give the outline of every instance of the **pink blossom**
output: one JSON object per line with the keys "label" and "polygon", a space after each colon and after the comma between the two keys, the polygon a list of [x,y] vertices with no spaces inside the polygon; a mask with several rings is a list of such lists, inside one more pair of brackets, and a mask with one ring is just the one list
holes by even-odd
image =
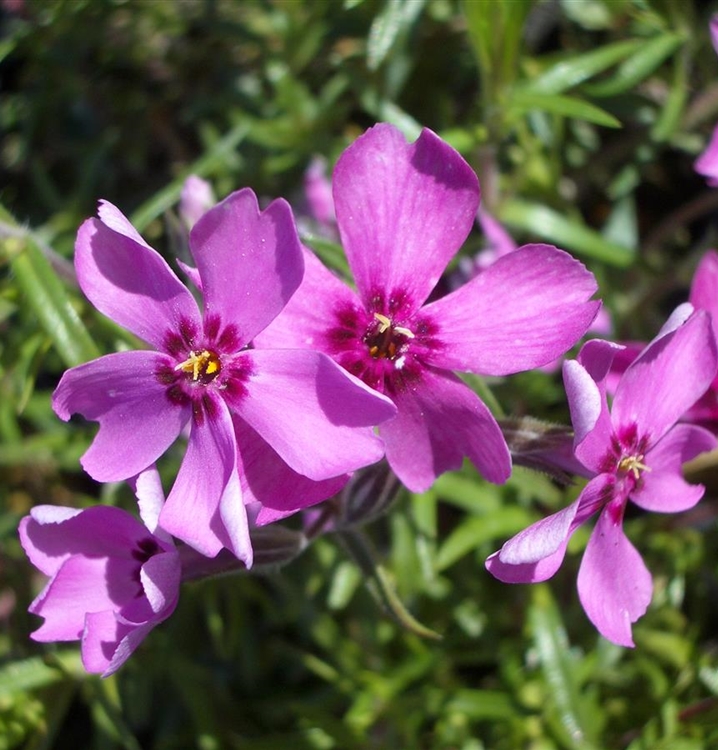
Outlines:
{"label": "pink blossom", "polygon": [[184,183],[180,195],[179,214],[188,230],[192,228],[201,217],[205,213],[217,203],[211,184],[196,175],[189,175]]}
{"label": "pink blossom", "polygon": [[347,374],[328,357],[315,351],[250,349],[246,346],[284,307],[302,280],[303,255],[289,205],[278,199],[260,213],[254,193],[248,189],[234,193],[204,214],[190,232],[190,246],[201,280],[204,311],[158,253],[149,247],[118,209],[103,201],[97,219],[87,219],[78,232],[75,261],[80,286],[96,308],[152,346],[154,350],[125,351],[108,355],[69,370],[63,376],[53,396],[53,408],[63,420],[78,412],[101,427],[81,462],[86,471],[98,481],[118,481],[136,475],[158,459],[189,424],[188,448],[162,513],[161,526],[208,557],[227,547],[249,566],[252,554],[244,503],[257,500],[286,514],[334,494],[352,471],[381,459],[384,446],[371,427],[396,413],[392,403]]}
{"label": "pink blossom", "polygon": [[22,545],[31,562],[50,579],[42,591],[30,605],[29,611],[44,618],[44,622],[31,636],[35,641],[46,642],[81,640],[82,661],[87,671],[109,676],[119,668],[154,627],[171,615],[177,604],[181,574],[179,556],[169,536],[156,526],[162,495],[156,472],[150,471],[137,479],[136,491],[147,527],[128,513],[116,507],[98,506],[82,510],[44,505],[35,507],[20,523],[19,532]]}
{"label": "pink blossom", "polygon": [[506,255],[473,280],[439,300],[425,304],[450,259],[457,253],[473,226],[480,198],[477,176],[459,154],[428,129],[411,145],[395,127],[382,123],[370,129],[342,154],[333,173],[333,194],[339,231],[357,286],[357,293],[326,269],[314,255],[305,250],[306,273],[301,287],[280,316],[256,340],[257,346],[312,347],[327,354],[374,389],[392,398],[399,414],[380,426],[390,466],[411,491],[425,491],[440,473],[459,468],[467,455],[489,481],[504,482],[511,471],[510,455],[499,426],[482,400],[454,374],[453,369],[488,375],[504,375],[540,366],[567,350],[585,333],[601,303],[588,301],[597,288],[594,276],[568,254],[547,245],[529,245]]}
{"label": "pink blossom", "polygon": [[577,527],[597,512],[599,516],[581,563],[578,578],[578,595],[588,616],[603,636],[620,645],[633,646],[631,624],[644,614],[652,597],[652,578],[641,558],[621,528],[628,500],[645,510],[668,513],[685,510],[699,502],[705,487],[686,483],[681,472],[683,463],[716,446],[716,438],[702,427],[675,423],[711,384],[718,368],[718,351],[708,315],[701,310],[685,318],[692,309],[688,304],[680,309],[621,377],[610,412],[606,396],[606,379],[619,345],[599,340],[589,341],[582,349],[577,360],[564,363],[564,378],[575,434],[574,453],[592,476],[576,501],[566,508],[538,522],[516,535],[486,560],[487,569],[500,580],[511,583],[537,582],[550,578],[561,565],[569,539]]}

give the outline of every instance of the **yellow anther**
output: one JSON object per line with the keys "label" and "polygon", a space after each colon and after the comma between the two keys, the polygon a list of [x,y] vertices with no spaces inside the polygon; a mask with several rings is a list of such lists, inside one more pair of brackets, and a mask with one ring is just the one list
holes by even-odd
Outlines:
{"label": "yellow anther", "polygon": [[399,326],[393,326],[391,319],[384,315],[376,312],[374,314],[375,319],[379,321],[378,333],[383,333],[390,329],[394,332],[409,338],[414,338],[413,332],[407,328]]}
{"label": "yellow anther", "polygon": [[379,321],[380,325],[378,329],[378,333],[383,333],[388,330],[391,326],[391,320],[386,316],[382,314],[374,312],[374,317]]}
{"label": "yellow anther", "polygon": [[215,354],[205,349],[199,353],[191,351],[189,357],[184,361],[175,366],[174,371],[182,371],[192,374],[192,378],[195,382],[202,376],[209,376],[214,375],[220,371],[220,360]]}
{"label": "yellow anther", "polygon": [[395,326],[393,330],[397,333],[402,335],[408,338],[414,338],[413,332],[407,328],[398,326]]}
{"label": "yellow anther", "polygon": [[647,466],[643,463],[644,457],[641,453],[640,455],[624,457],[618,462],[618,470],[625,472],[629,472],[633,474],[634,479],[638,480],[640,476],[640,471],[651,471],[650,467]]}

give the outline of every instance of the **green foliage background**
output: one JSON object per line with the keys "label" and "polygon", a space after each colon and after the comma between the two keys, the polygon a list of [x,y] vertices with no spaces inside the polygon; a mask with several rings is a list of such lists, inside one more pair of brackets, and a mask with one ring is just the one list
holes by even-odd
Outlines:
{"label": "green foliage background", "polygon": [[[42,583],[25,559],[16,536],[17,521],[36,503],[84,506],[99,502],[133,506],[126,487],[97,485],[81,472],[78,459],[95,433],[91,425],[61,423],[50,410],[50,395],[63,369],[128,344],[121,332],[87,305],[69,274],[75,230],[102,197],[118,205],[168,258],[182,251],[183,238],[174,209],[184,177],[193,172],[211,180],[219,197],[247,185],[266,198],[285,196],[302,213],[302,175],[313,154],[332,160],[375,121],[392,121],[411,138],[427,125],[458,148],[480,175],[484,205],[522,241],[549,241],[577,255],[595,272],[618,339],[650,339],[685,293],[701,252],[715,244],[718,191],[709,189],[691,167],[718,119],[718,57],[711,47],[707,21],[718,6],[684,0],[193,0],[5,0],[0,5],[0,627],[0,750],[15,748],[318,750],[332,749],[581,750],[608,748],[694,750],[718,747],[718,478],[707,470],[708,494],[694,511],[677,516],[630,514],[626,530],[654,573],[655,593],[648,614],[634,627],[636,650],[621,649],[598,637],[579,606],[574,581],[588,530],[576,533],[561,571],[546,585],[510,587],[493,580],[483,569],[484,558],[524,525],[567,504],[580,489],[519,468],[503,488],[487,484],[470,468],[441,478],[425,496],[401,494],[389,512],[368,526],[361,537],[407,610],[443,639],[426,639],[394,622],[377,604],[366,572],[337,538],[322,537],[288,565],[264,575],[241,575],[186,585],[176,614],[156,630],[116,676],[105,681],[84,674],[74,644],[41,647],[27,637],[38,624],[25,610]],[[492,384],[495,412],[569,422],[559,375],[535,371]],[[330,263],[342,264],[336,247],[307,238]],[[483,247],[478,228],[463,249],[468,256]],[[168,479],[178,466],[179,450],[162,467]]]}

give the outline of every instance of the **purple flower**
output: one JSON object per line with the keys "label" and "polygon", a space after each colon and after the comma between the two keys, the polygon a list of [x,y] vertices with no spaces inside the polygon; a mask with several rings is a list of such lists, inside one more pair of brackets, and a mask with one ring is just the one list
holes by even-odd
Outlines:
{"label": "purple flower", "polygon": [[504,375],[539,366],[561,354],[578,340],[595,316],[601,303],[587,301],[596,290],[595,278],[579,263],[554,247],[531,244],[505,256],[473,280],[440,300],[424,305],[448,263],[464,242],[474,223],[481,193],[476,176],[460,155],[429,130],[424,130],[417,141],[409,145],[395,127],[383,123],[370,129],[343,153],[334,171],[333,189],[338,227],[357,286],[357,293],[334,276],[307,250],[304,282],[280,317],[255,340],[258,346],[311,347],[327,353],[374,389],[389,396],[398,408],[397,416],[380,427],[390,465],[409,490],[424,491],[442,471],[460,468],[464,455],[469,457],[489,481],[503,482],[511,469],[510,455],[498,425],[483,401],[451,371],[460,370],[489,375]]}
{"label": "purple flower", "polygon": [[44,618],[44,623],[31,635],[34,640],[44,642],[81,640],[82,661],[87,671],[109,676],[119,668],[154,627],[171,615],[177,604],[181,573],[179,556],[170,539],[156,524],[162,495],[157,473],[149,472],[137,480],[136,489],[144,519],[150,524],[150,529],[122,509],[100,505],[83,510],[38,505],[20,523],[19,532],[22,545],[32,564],[51,579],[30,606],[29,611]]}
{"label": "purple flower", "polygon": [[[75,260],[79,284],[97,309],[156,349],[114,353],[66,371],[55,392],[52,406],[63,420],[75,412],[100,423],[99,432],[81,462],[88,473],[98,481],[117,481],[139,474],[165,452],[189,423],[188,448],[162,513],[161,527],[209,557],[226,547],[251,566],[251,548],[241,487],[240,466],[252,477],[261,496],[243,499],[280,505],[280,512],[293,511],[331,495],[351,471],[381,459],[383,446],[371,427],[393,415],[394,407],[319,352],[247,349],[248,344],[283,308],[302,280],[302,253],[289,205],[278,199],[261,212],[251,189],[233,194],[203,215],[191,231],[190,245],[202,284],[203,314],[191,293],[115,207],[103,201],[97,219],[87,219],[78,232]],[[312,481],[325,483],[306,496],[301,490]]]}
{"label": "purple flower", "polygon": [[486,566],[495,577],[510,583],[545,581],[560,567],[569,539],[576,528],[596,512],[600,514],[587,546],[578,575],[578,592],[584,610],[602,635],[620,645],[633,646],[631,624],[644,614],[652,597],[652,579],[641,557],[623,533],[622,522],[629,499],[642,509],[660,512],[678,512],[694,506],[703,495],[704,486],[685,483],[681,471],[682,465],[700,453],[716,447],[716,438],[702,427],[676,423],[689,406],[708,388],[718,369],[717,349],[708,314],[700,310],[685,320],[692,307],[686,304],[675,313],[659,335],[623,373],[610,412],[606,397],[606,378],[618,345],[598,340],[589,341],[582,349],[577,360],[564,363],[564,377],[575,435],[575,455],[593,476],[574,503],[517,534],[487,560]]}

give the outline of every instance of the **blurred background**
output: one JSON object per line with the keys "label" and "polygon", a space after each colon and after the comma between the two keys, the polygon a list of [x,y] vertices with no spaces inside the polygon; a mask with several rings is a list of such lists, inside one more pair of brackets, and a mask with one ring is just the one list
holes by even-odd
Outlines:
{"label": "blurred background", "polygon": [[[267,201],[280,195],[291,201],[306,242],[337,268],[342,264],[328,223],[317,216],[305,192],[307,168],[330,170],[341,151],[375,121],[391,121],[411,139],[428,126],[459,150],[480,176],[483,206],[520,243],[545,240],[576,255],[596,274],[614,339],[648,341],[687,292],[695,266],[706,249],[715,246],[718,192],[692,169],[718,121],[718,60],[707,25],[718,4],[685,0],[6,0],[0,2],[0,748],[323,750],[383,749],[530,750],[702,750],[718,747],[718,483],[707,470],[708,493],[695,510],[674,517],[629,512],[625,529],[655,577],[653,604],[634,629],[635,650],[616,647],[599,637],[580,608],[574,581],[590,528],[576,532],[563,567],[550,583],[533,586],[503,586],[484,571],[484,558],[525,525],[568,504],[581,488],[518,467],[505,487],[486,484],[471,468],[443,477],[423,496],[400,492],[390,510],[361,531],[405,608],[443,639],[429,640],[395,623],[372,594],[371,580],[337,538],[323,536],[289,564],[259,575],[239,575],[185,585],[176,614],[156,629],[117,675],[106,680],[84,674],[75,644],[39,645],[28,638],[40,621],[25,610],[44,582],[25,559],[16,534],[18,521],[36,503],[84,507],[100,502],[134,508],[125,486],[98,486],[77,463],[97,428],[80,422],[62,423],[50,409],[50,394],[65,368],[127,344],[122,333],[87,304],[74,283],[71,263],[76,230],[102,197],[116,204],[168,260],[186,251],[186,232],[176,209],[184,179],[193,173],[210,182],[218,199],[246,185]],[[569,423],[560,371],[538,371],[491,383],[497,413]],[[492,243],[477,226],[443,283],[467,277],[473,257]],[[168,478],[178,467],[179,447],[162,468]]]}

